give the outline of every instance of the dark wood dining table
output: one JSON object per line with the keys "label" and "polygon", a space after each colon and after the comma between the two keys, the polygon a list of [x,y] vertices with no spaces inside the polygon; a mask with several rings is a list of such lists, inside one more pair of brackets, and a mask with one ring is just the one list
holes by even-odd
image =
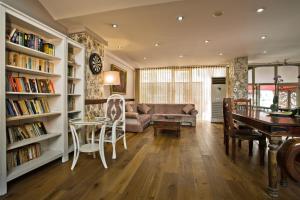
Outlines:
{"label": "dark wood dining table", "polygon": [[277,161],[276,157],[277,155],[277,151],[279,147],[282,142],[282,136],[289,136],[300,137],[300,118],[293,117],[271,116],[267,112],[252,110],[247,111],[249,112],[233,112],[233,119],[240,122],[244,123],[253,128],[258,130],[264,134],[265,134],[269,141],[268,150],[268,186],[267,193],[272,197],[278,197],[278,176]]}

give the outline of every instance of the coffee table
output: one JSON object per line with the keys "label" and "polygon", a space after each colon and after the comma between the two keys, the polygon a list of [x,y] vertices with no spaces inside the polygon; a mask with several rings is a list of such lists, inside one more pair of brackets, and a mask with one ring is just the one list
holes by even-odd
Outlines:
{"label": "coffee table", "polygon": [[177,116],[173,118],[168,118],[164,116],[159,116],[152,120],[153,122],[154,132],[154,136],[157,136],[158,131],[163,129],[164,130],[172,130],[176,132],[177,137],[180,137],[181,119],[182,118]]}

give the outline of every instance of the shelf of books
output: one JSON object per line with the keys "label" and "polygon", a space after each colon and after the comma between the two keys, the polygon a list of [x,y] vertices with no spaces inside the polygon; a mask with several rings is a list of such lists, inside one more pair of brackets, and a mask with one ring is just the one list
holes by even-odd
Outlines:
{"label": "shelf of books", "polygon": [[66,54],[67,39],[66,36],[28,16],[0,2],[0,95],[1,99],[0,104],[0,195],[7,193],[7,182],[43,165],[58,158],[67,159],[63,156],[67,147],[64,147],[65,141],[63,134],[67,128],[66,122],[67,120],[67,84],[66,86],[67,77],[65,67],[67,65]]}
{"label": "shelf of books", "polygon": [[[84,47],[80,44],[68,38],[68,56],[67,61],[68,59],[67,66],[67,89],[68,99],[67,103],[68,115],[68,120],[79,119],[77,120],[83,119],[84,115],[84,87],[85,73],[84,69],[85,63],[85,51]],[[68,152],[72,152],[72,138],[71,134],[67,134],[68,136]],[[68,132],[70,132],[68,126]]]}

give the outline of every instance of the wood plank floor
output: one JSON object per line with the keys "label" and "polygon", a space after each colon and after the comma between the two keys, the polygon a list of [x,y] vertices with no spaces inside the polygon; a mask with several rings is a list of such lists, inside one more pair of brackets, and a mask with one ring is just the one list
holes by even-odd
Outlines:
{"label": "wood plank floor", "polygon": [[[78,163],[74,171],[70,171],[71,161],[63,164],[58,160],[51,163],[9,183],[8,188],[8,194],[0,199],[53,199],[57,200],[80,199],[120,199],[124,200],[145,199],[173,200],[216,199],[214,200],[233,199],[253,200],[260,199],[270,199],[266,193],[267,177],[267,167],[260,167],[258,157],[257,144],[255,144],[253,157],[248,157],[247,144],[243,144],[243,148],[237,151],[236,163],[232,162],[230,158],[225,155],[224,150],[222,124],[198,123],[197,128],[183,127],[180,140],[171,134],[160,134],[154,139],[152,127],[147,128],[145,132],[137,134],[128,133],[128,151],[123,149],[122,142],[117,145],[117,160],[111,160],[111,146],[106,146],[106,156],[109,168],[105,171],[98,157],[94,160],[90,155],[81,154]],[[300,185],[289,180],[289,188],[280,187],[280,199],[299,199],[300,193]]]}

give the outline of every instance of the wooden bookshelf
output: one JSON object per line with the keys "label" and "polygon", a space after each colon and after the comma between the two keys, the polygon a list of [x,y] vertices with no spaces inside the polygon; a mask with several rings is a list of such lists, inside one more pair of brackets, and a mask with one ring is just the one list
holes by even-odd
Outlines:
{"label": "wooden bookshelf", "polygon": [[[68,78],[66,72],[66,68],[69,64],[67,59],[68,51],[67,46],[69,38],[65,35],[31,17],[1,2],[0,3],[0,58],[7,58],[5,59],[0,59],[0,85],[0,178],[0,195],[7,194],[7,182],[25,174],[41,166],[59,158],[64,162],[68,160],[68,133],[68,118],[67,101],[68,97],[67,92],[67,86]],[[55,94],[51,93],[12,92],[6,90],[6,73],[12,74],[13,77],[24,77],[30,79],[44,79],[51,80],[55,89]],[[6,99],[23,100],[35,99],[37,97],[43,97],[48,103],[50,112],[46,113],[26,115],[10,117],[6,117]],[[33,137],[9,144],[6,134],[7,128],[11,126],[21,126],[25,124],[29,124],[43,121],[47,134],[37,136]],[[41,51],[41,46],[30,48],[21,43],[13,43],[12,40],[8,40],[6,33],[11,33],[16,29],[24,33],[34,35],[35,38],[40,38],[39,45],[43,44],[43,42],[52,44],[55,48],[54,55],[47,54]],[[12,168],[8,171],[7,157],[8,153],[20,150],[36,143],[40,145],[41,149],[40,156],[22,164]],[[9,65],[7,61],[8,51],[27,55],[51,64],[51,72],[36,70],[40,68],[30,66],[26,68],[18,66]],[[84,95],[81,90],[76,90],[76,94]],[[82,77],[77,82],[84,80],[84,74],[82,70]],[[82,107],[77,107],[76,110],[83,110]],[[41,67],[43,70],[48,68]],[[82,51],[82,55],[86,54]]]}
{"label": "wooden bookshelf", "polygon": [[[84,69],[85,65],[85,50],[83,46],[78,43],[70,39],[68,41],[68,56],[67,61],[68,59],[67,66],[67,80],[68,84],[72,84],[75,87],[73,93],[68,92],[68,101],[67,99],[68,104],[67,109],[68,107],[68,120],[73,119],[77,119],[79,120],[84,118],[84,87],[85,73]],[[73,151],[72,145],[72,134],[71,136],[68,126],[67,132],[67,136],[68,146],[67,151],[69,153]],[[74,108],[69,108],[71,103]],[[80,131],[80,129],[77,130]]]}

